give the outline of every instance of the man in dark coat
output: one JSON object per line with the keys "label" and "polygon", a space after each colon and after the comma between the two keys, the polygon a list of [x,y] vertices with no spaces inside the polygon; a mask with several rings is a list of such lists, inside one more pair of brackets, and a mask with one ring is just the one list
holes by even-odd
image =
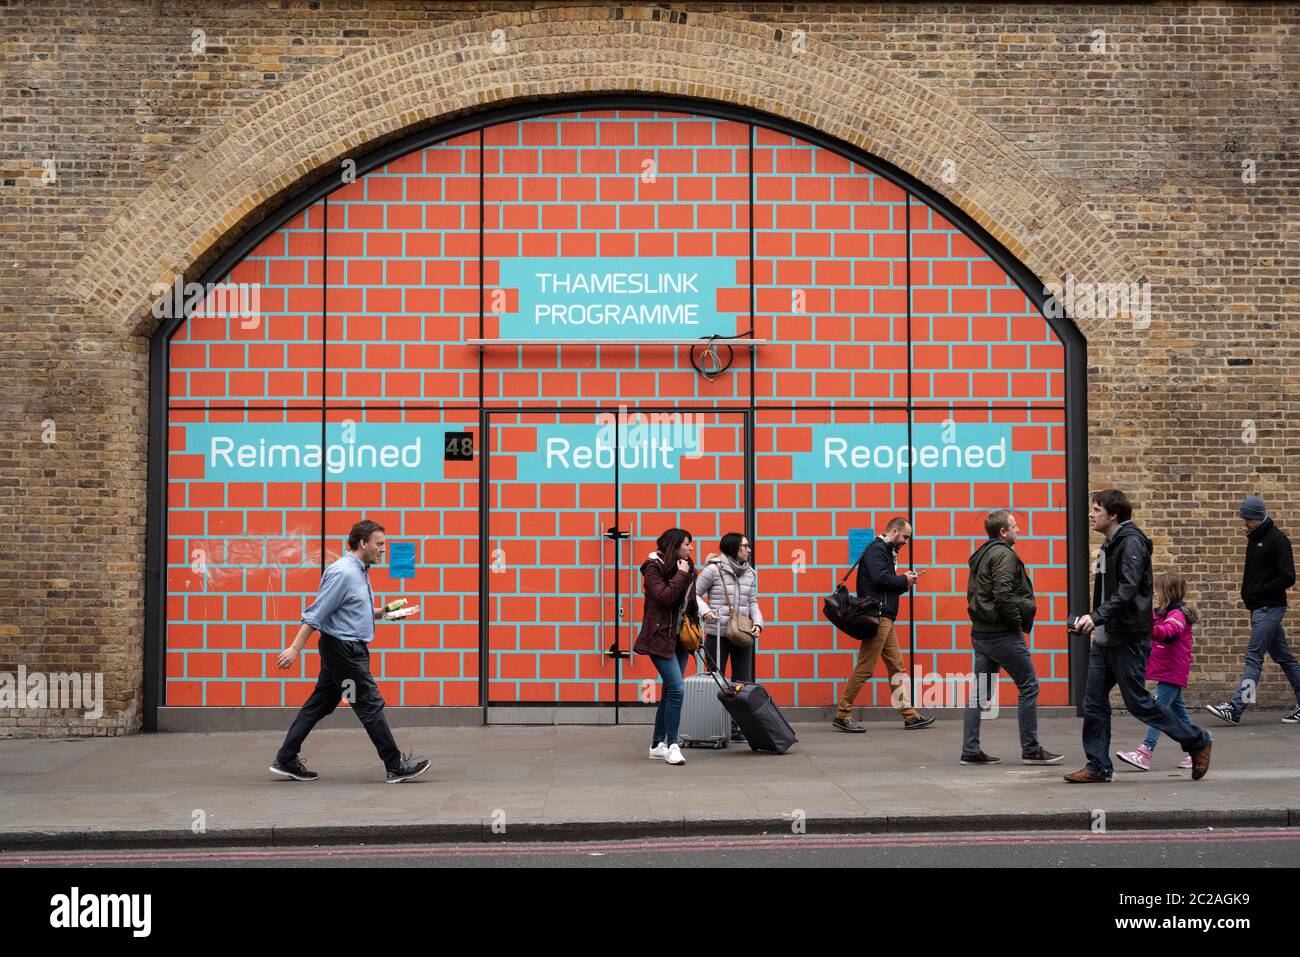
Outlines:
{"label": "man in dark coat", "polygon": [[898,643],[895,625],[899,607],[899,597],[916,583],[921,573],[910,569],[900,576],[896,571],[896,555],[912,538],[912,527],[906,519],[897,516],[887,524],[885,532],[875,538],[860,556],[857,574],[857,592],[860,598],[873,593],[882,603],[881,623],[874,638],[862,641],[854,670],[845,685],[832,726],[839,731],[865,733],[866,727],[852,718],[852,710],[863,685],[872,677],[877,660],[883,657],[889,672],[892,701],[902,716],[906,730],[925,728],[935,723],[934,717],[921,714],[908,701],[907,675]]}
{"label": "man in dark coat", "polygon": [[1291,541],[1274,523],[1260,497],[1250,496],[1243,501],[1240,512],[1247,534],[1247,540],[1241,592],[1242,601],[1250,613],[1251,631],[1245,654],[1244,678],[1232,699],[1221,704],[1207,706],[1207,710],[1228,724],[1237,725],[1246,707],[1254,702],[1266,652],[1281,667],[1296,696],[1297,707],[1282,718],[1283,723],[1300,724],[1300,666],[1287,641],[1282,623],[1287,609],[1286,592],[1296,581]]}
{"label": "man in dark coat", "polygon": [[1159,704],[1145,687],[1145,671],[1153,629],[1151,542],[1131,521],[1132,506],[1122,491],[1110,489],[1093,494],[1090,518],[1092,529],[1106,536],[1095,570],[1093,612],[1079,617],[1074,626],[1080,633],[1092,636],[1084,704],[1083,745],[1088,760],[1085,767],[1064,777],[1070,783],[1110,783],[1114,769],[1109,755],[1111,724],[1110,691],[1118,684],[1125,705],[1133,716],[1176,741],[1192,756],[1192,780],[1200,780],[1208,770],[1211,752],[1210,734]]}

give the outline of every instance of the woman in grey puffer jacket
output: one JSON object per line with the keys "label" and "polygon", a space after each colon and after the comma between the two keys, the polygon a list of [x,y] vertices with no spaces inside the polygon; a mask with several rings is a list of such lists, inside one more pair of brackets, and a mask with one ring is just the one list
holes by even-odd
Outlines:
{"label": "woman in grey puffer jacket", "polygon": [[[736,647],[725,635],[732,606],[740,614],[749,616],[753,623],[752,635],[757,638],[765,625],[758,603],[757,573],[751,562],[752,549],[746,536],[733,531],[723,536],[719,545],[721,555],[710,555],[696,579],[697,602],[709,651],[720,673],[725,675],[727,662],[731,661],[731,679],[754,681],[754,646]],[[739,734],[733,727],[733,737]]]}

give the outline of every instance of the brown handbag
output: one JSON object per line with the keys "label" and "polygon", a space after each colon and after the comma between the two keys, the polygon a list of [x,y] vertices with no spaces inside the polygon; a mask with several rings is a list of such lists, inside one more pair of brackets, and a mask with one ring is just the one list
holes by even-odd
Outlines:
{"label": "brown handbag", "polygon": [[689,652],[693,653],[701,647],[702,637],[702,628],[688,616],[684,616],[679,633],[679,639],[683,647]]}
{"label": "brown handbag", "polygon": [[695,590],[693,581],[688,583],[682,607],[682,619],[678,636],[683,648],[690,653],[694,653],[701,647],[703,634],[701,626],[686,612],[689,602],[694,595]]}
{"label": "brown handbag", "polygon": [[[752,646],[754,642],[754,637],[752,633],[754,622],[749,616],[739,614],[736,605],[732,600],[726,581],[726,575],[719,567],[719,574],[722,580],[723,589],[729,605],[730,614],[724,634],[730,643],[739,648],[746,648]],[[739,582],[736,578],[737,601],[739,597]]]}

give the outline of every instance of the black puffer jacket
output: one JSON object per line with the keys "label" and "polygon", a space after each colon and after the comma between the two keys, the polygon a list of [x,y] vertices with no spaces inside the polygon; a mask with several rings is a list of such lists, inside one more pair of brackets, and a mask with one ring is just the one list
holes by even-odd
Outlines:
{"label": "black puffer jacket", "polygon": [[1110,645],[1134,641],[1151,641],[1153,622],[1151,540],[1130,521],[1121,524],[1115,534],[1102,545],[1095,572],[1092,618],[1095,624],[1104,626],[1104,636],[1097,644]]}

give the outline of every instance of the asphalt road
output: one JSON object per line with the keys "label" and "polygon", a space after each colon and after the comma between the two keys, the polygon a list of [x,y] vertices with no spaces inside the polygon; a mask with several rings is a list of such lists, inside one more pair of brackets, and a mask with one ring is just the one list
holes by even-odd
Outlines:
{"label": "asphalt road", "polygon": [[233,868],[238,867],[569,867],[866,867],[1129,868],[1271,868],[1300,866],[1300,828],[1173,831],[1035,832],[928,833],[880,835],[777,835],[658,839],[585,843],[515,843],[487,844],[279,846],[200,849],[133,849],[0,852],[0,867],[150,868],[155,867]]}

